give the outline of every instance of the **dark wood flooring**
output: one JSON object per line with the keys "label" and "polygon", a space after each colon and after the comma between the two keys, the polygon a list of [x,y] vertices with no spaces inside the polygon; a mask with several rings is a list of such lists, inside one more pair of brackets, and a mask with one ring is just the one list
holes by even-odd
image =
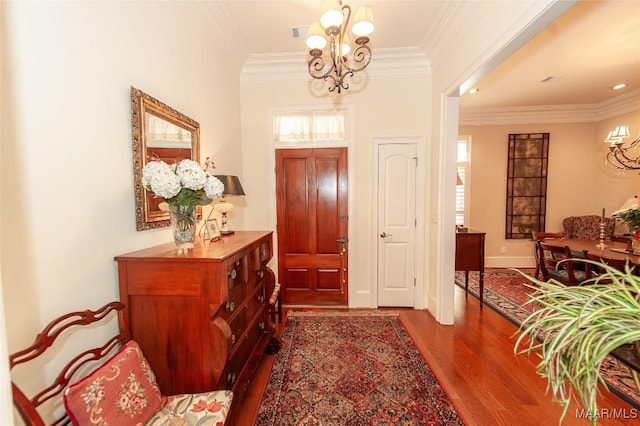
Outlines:
{"label": "dark wood flooring", "polygon": [[[401,310],[400,318],[466,424],[475,426],[516,425],[553,425],[557,423],[563,409],[551,400],[551,395],[545,393],[547,382],[536,374],[534,360],[530,360],[525,356],[515,356],[513,350],[516,327],[486,306],[480,312],[478,300],[470,296],[465,302],[464,292],[456,287],[455,326],[445,326],[438,324],[429,312],[420,310]],[[274,356],[266,355],[259,368],[241,405],[237,407],[237,426],[251,425],[260,403],[261,394],[267,380]],[[598,425],[629,425],[639,420],[640,412],[615,395],[604,390],[599,401]],[[562,425],[589,425],[589,420],[577,416],[578,404],[572,403]]]}

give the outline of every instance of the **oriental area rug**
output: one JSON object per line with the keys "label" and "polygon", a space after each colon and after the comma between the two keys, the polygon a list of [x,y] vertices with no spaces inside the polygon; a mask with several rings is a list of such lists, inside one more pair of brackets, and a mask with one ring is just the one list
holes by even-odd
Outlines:
{"label": "oriental area rug", "polygon": [[464,425],[451,402],[399,320],[397,311],[350,310],[336,311],[289,312],[281,341],[281,348],[275,359],[254,425],[266,426],[299,425]]}
{"label": "oriental area rug", "polygon": [[[486,270],[484,276],[484,304],[492,309],[519,327],[535,308],[532,304],[527,304],[528,297],[535,290],[523,284],[533,284],[517,270],[507,269],[496,269],[494,270]],[[609,355],[604,360],[601,368],[601,372],[610,391],[614,393],[635,407],[640,409],[640,392],[635,385],[630,369]],[[469,276],[469,295],[478,298],[479,291],[478,274],[471,272]],[[464,289],[465,283],[464,272],[456,272],[455,284]],[[531,277],[535,271],[530,269],[519,269]],[[514,345],[516,339],[514,334]]]}

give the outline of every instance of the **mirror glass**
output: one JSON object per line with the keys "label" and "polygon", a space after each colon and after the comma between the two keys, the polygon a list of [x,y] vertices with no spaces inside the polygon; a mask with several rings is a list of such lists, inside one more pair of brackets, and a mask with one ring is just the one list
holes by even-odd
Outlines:
{"label": "mirror glass", "polygon": [[148,161],[161,160],[170,165],[185,159],[192,159],[200,164],[199,151],[199,123],[138,89],[131,87],[132,136],[133,152],[136,227],[138,231],[169,226],[169,215],[167,211],[160,209],[161,198],[157,198],[142,186],[142,169]]}

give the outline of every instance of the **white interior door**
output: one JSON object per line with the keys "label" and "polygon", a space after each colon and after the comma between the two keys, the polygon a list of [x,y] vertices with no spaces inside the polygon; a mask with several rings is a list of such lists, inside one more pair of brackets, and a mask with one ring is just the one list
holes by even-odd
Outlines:
{"label": "white interior door", "polygon": [[377,186],[378,238],[378,306],[414,307],[416,278],[415,261],[416,219],[416,187],[417,149],[415,144],[381,144],[378,148],[378,182]]}

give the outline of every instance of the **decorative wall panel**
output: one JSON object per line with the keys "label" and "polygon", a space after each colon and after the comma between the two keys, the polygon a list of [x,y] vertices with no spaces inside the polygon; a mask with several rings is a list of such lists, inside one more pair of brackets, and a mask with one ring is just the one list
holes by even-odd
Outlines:
{"label": "decorative wall panel", "polygon": [[549,133],[530,133],[526,134],[509,134],[508,149],[506,216],[505,239],[524,239],[531,238],[531,231],[545,231],[547,179],[549,144]]}

